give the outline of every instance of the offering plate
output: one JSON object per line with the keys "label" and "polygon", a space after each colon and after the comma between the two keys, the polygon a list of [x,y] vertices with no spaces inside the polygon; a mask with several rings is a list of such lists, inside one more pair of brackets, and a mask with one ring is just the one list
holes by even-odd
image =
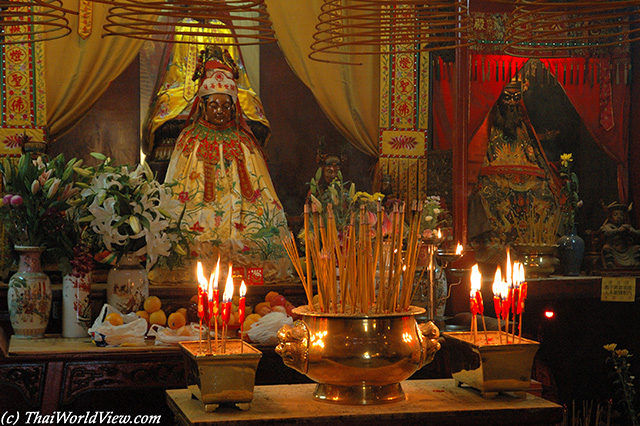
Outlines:
{"label": "offering plate", "polygon": [[423,308],[410,306],[408,311],[388,314],[355,314],[323,313],[309,310],[306,305],[292,311],[302,317],[291,326],[284,325],[278,332],[279,343],[276,350],[286,365],[302,373],[317,383],[313,397],[319,400],[342,404],[376,404],[397,401],[405,398],[400,382],[407,379],[420,368],[431,362],[440,348],[438,328],[430,321],[419,325],[414,316],[426,313]]}
{"label": "offering plate", "polygon": [[[513,393],[518,396],[524,396],[531,385],[531,375],[534,357],[539,347],[538,342],[509,334],[509,343],[500,343],[500,337],[497,331],[488,331],[489,344],[486,343],[484,332],[478,332],[474,343],[472,332],[448,332],[443,334],[450,359],[450,366],[453,378],[458,386],[465,384],[480,391],[483,397],[490,398],[494,397],[501,392]],[[502,342],[506,340],[505,333],[502,333]]]}
{"label": "offering plate", "polygon": [[222,353],[208,353],[208,341],[179,342],[185,361],[188,386],[194,397],[202,401],[205,412],[213,412],[221,405],[234,405],[243,410],[249,410],[249,404],[253,398],[256,369],[263,353],[249,344],[238,339],[231,339],[226,341],[226,351]]}

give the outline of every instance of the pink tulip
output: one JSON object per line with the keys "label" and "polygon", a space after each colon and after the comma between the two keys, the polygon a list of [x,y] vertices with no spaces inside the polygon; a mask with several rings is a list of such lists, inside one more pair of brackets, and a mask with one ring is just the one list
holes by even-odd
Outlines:
{"label": "pink tulip", "polygon": [[19,207],[23,205],[23,198],[19,195],[13,195],[10,200],[10,204],[15,207]]}
{"label": "pink tulip", "polygon": [[3,205],[9,205],[13,196],[12,194],[6,194],[3,198]]}

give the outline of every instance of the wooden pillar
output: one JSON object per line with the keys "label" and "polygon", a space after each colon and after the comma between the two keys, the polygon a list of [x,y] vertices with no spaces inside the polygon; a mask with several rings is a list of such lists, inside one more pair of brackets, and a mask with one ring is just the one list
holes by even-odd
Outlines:
{"label": "wooden pillar", "polygon": [[[452,153],[453,157],[453,205],[455,237],[462,245],[466,245],[467,233],[467,153],[469,117],[469,54],[468,47],[460,46],[465,42],[459,37],[455,58],[454,112]],[[460,15],[458,21],[459,29],[464,24]]]}

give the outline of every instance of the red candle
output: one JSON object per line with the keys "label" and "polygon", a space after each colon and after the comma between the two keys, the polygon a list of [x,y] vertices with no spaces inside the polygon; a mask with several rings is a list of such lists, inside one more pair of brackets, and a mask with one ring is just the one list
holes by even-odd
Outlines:
{"label": "red candle", "polygon": [[494,281],[492,287],[493,295],[494,307],[496,318],[500,319],[501,313],[501,300],[500,296],[501,286],[501,270],[499,266],[498,266],[494,277]]}
{"label": "red candle", "polygon": [[502,282],[501,298],[502,306],[502,319],[504,320],[508,319],[509,315],[510,308],[512,296],[511,290],[506,282]]}
{"label": "red candle", "polygon": [[244,281],[243,279],[240,287],[239,308],[238,306],[239,314],[239,321],[242,327],[242,325],[245,319],[245,314],[246,296],[245,298],[246,292],[246,286]]}
{"label": "red candle", "polygon": [[472,267],[471,280],[470,303],[470,310],[472,315],[482,314],[484,309],[483,302],[480,290],[481,286],[482,277],[479,271],[478,265],[477,264]]}
{"label": "red candle", "polygon": [[219,267],[220,259],[218,256],[218,259],[215,270],[210,277],[209,284],[212,288],[212,292],[213,306],[211,307],[213,312],[212,317],[216,320],[218,315],[219,309],[219,291],[218,287],[219,273]]}
{"label": "red candle", "polygon": [[231,312],[231,302],[233,295],[234,287],[233,289],[232,267],[230,263],[225,289],[223,295],[222,314],[222,318],[223,324],[227,325],[229,321]]}
{"label": "red candle", "polygon": [[522,264],[519,264],[519,268],[518,272],[520,284],[520,289],[517,307],[517,315],[521,315],[524,310],[524,306],[527,295],[528,286],[525,280],[524,267]]}
{"label": "red candle", "polygon": [[477,306],[478,306],[478,313],[482,315],[484,312],[484,307],[483,300],[481,292],[477,290],[476,293],[475,297]]}

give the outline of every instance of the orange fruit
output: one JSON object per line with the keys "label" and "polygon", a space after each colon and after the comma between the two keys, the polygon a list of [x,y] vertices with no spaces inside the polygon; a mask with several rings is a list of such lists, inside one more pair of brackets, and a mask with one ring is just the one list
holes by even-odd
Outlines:
{"label": "orange fruit", "polygon": [[178,329],[182,327],[186,324],[186,320],[183,314],[182,314],[178,312],[173,312],[175,313],[170,314],[167,320],[167,325],[172,329]]}
{"label": "orange fruit", "polygon": [[260,308],[266,307],[271,308],[270,302],[261,302],[257,304],[254,309],[253,312],[257,312],[256,313],[262,309]]}
{"label": "orange fruit", "polygon": [[161,305],[161,300],[156,296],[150,296],[145,299],[144,304],[144,310],[150,314],[159,310],[160,310],[162,303]]}
{"label": "orange fruit", "polygon": [[228,325],[232,326],[238,324],[237,318],[238,319],[235,315],[230,315],[228,323]]}
{"label": "orange fruit", "polygon": [[279,293],[275,291],[270,291],[266,294],[265,298],[265,302],[270,302],[272,298],[279,295]]}
{"label": "orange fruit", "polygon": [[122,316],[119,314],[114,312],[109,314],[105,317],[105,322],[108,322],[112,325],[116,326],[123,325],[124,322]]}
{"label": "orange fruit", "polygon": [[166,326],[167,318],[165,312],[162,310],[158,310],[154,312],[152,312],[149,316],[149,324],[157,324],[162,326]]}
{"label": "orange fruit", "polygon": [[243,329],[245,332],[250,329],[251,325],[257,322],[262,318],[260,315],[256,314],[251,314],[246,317],[243,325]]}
{"label": "orange fruit", "polygon": [[193,296],[192,296],[190,300],[190,302],[197,303],[198,303],[198,294],[197,294]]}
{"label": "orange fruit", "polygon": [[138,317],[143,318],[146,320],[147,324],[149,324],[149,313],[144,310],[139,310],[141,311],[137,311],[136,314]]}
{"label": "orange fruit", "polygon": [[185,320],[185,323],[188,322],[188,318],[187,309],[185,308],[180,308],[175,312],[178,313],[179,313],[184,316]]}

